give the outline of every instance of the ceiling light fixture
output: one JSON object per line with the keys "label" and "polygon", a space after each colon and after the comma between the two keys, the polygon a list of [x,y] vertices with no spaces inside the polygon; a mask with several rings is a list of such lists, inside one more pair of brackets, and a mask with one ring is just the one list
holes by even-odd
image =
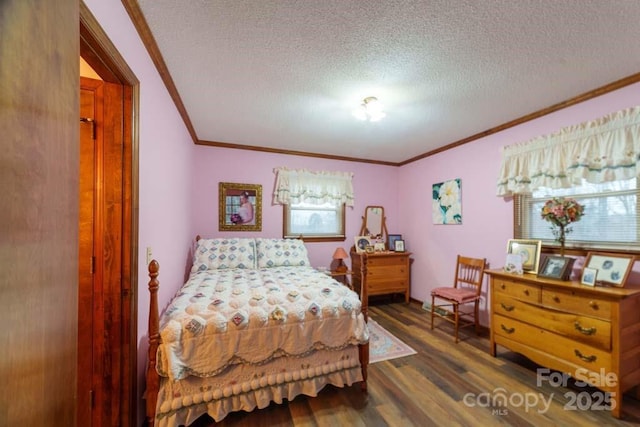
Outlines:
{"label": "ceiling light fixture", "polygon": [[371,122],[375,122],[380,120],[387,115],[382,111],[383,106],[382,105],[377,98],[373,96],[365,97],[359,108],[354,111],[354,116],[360,120],[367,120]]}

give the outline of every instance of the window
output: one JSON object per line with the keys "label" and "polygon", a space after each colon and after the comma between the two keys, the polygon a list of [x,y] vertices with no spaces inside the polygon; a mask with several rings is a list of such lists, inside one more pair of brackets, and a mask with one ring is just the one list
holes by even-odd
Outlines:
{"label": "window", "polygon": [[529,195],[519,195],[515,197],[515,237],[525,239],[540,239],[546,244],[556,244],[550,223],[541,218],[540,212],[544,203],[551,197],[572,197],[585,207],[584,216],[579,221],[568,226],[573,230],[567,235],[566,246],[568,247],[628,250],[640,250],[640,227],[638,215],[639,192],[636,178],[596,184],[590,184],[583,180],[580,186],[562,189],[548,189],[542,188]]}
{"label": "window", "polygon": [[336,205],[332,203],[327,203],[320,205],[316,205],[303,203],[284,205],[284,238],[298,238],[302,237],[305,241],[345,241],[345,211],[344,204]]}

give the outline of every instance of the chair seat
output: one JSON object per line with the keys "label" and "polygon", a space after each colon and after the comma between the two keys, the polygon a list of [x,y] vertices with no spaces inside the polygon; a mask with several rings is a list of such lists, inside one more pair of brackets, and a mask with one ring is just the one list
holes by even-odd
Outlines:
{"label": "chair seat", "polygon": [[458,304],[462,304],[473,301],[479,298],[477,294],[476,290],[445,287],[439,287],[435,288],[431,291],[431,295],[434,296],[443,298],[457,302]]}
{"label": "chair seat", "polygon": [[[455,343],[459,342],[458,328],[469,326],[475,326],[476,333],[479,333],[479,309],[486,259],[465,257],[458,254],[453,286],[434,288],[431,292],[431,329],[434,330],[434,319],[438,317],[454,324]],[[462,311],[461,306],[468,303],[474,304],[473,311]],[[437,304],[437,298],[446,302],[446,304]]]}

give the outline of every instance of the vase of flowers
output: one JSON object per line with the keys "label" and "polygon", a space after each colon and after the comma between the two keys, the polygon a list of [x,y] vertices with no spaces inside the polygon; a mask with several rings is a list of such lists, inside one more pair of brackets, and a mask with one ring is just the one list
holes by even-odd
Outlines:
{"label": "vase of flowers", "polygon": [[551,223],[553,233],[560,245],[560,255],[564,256],[565,243],[566,239],[566,235],[572,231],[568,224],[579,221],[584,214],[584,207],[575,200],[576,199],[559,197],[548,200],[543,206],[541,212],[542,218]]}

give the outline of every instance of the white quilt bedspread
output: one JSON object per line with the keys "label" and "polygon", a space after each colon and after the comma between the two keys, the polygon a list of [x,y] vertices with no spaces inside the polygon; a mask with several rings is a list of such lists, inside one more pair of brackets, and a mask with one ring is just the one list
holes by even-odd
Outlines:
{"label": "white quilt bedspread", "polygon": [[216,375],[233,363],[259,364],[281,356],[301,356],[317,349],[339,349],[368,342],[368,332],[361,310],[361,304],[357,294],[325,274],[310,267],[277,267],[254,270],[250,269],[227,269],[202,271],[193,273],[162,315],[160,321],[161,344],[158,349],[158,374],[177,380],[191,375],[203,377]]}

